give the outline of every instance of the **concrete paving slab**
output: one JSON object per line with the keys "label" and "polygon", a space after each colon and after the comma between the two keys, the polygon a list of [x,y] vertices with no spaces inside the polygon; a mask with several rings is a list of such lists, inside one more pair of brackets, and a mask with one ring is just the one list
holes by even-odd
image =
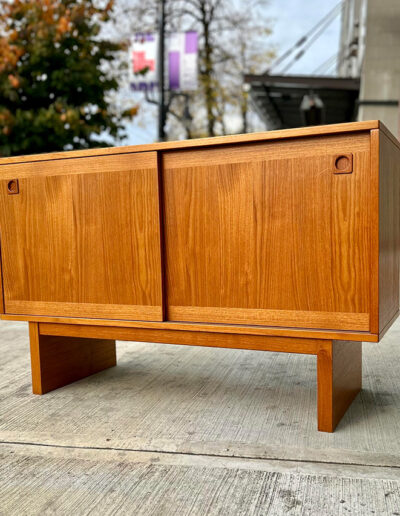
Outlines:
{"label": "concrete paving slab", "polygon": [[380,344],[364,343],[363,376],[364,387],[333,435],[319,432],[316,427],[316,360],[314,356],[140,343],[118,343],[118,366],[42,396],[31,395],[27,324],[1,321],[0,362],[0,441],[41,443],[66,445],[248,457],[388,466],[400,466],[400,383],[399,378],[400,352],[400,323],[396,323]]}
{"label": "concrete paving slab", "polygon": [[316,359],[310,356],[139,343],[118,343],[118,366],[43,396],[31,395],[28,331],[24,323],[0,322],[0,515],[71,514],[120,514],[155,515],[190,514],[303,515],[328,516],[350,514],[400,515],[400,383],[398,379],[400,322],[396,324],[380,344],[364,344],[364,387],[334,434],[319,433],[316,428]]}
{"label": "concrete paving slab", "polygon": [[0,449],[0,515],[88,514],[103,515],[120,514],[169,516],[174,515],[308,515],[313,516],[352,515],[399,515],[400,495],[400,481],[389,478],[358,478],[354,476],[323,474],[322,470],[309,475],[301,471],[285,471],[286,466],[258,460],[248,461],[241,459],[187,456],[138,452],[68,449],[20,445],[2,445]]}

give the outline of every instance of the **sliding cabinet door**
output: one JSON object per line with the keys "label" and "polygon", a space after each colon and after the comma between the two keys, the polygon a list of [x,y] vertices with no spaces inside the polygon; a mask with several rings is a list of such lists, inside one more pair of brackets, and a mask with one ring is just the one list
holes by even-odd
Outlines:
{"label": "sliding cabinet door", "polygon": [[169,320],[368,331],[370,316],[370,230],[369,220],[370,192],[370,145],[368,133],[356,133],[350,137],[334,136],[167,152],[163,153],[167,316]]}
{"label": "sliding cabinet door", "polygon": [[158,177],[156,152],[94,157],[62,159],[31,163],[2,166],[0,186],[0,220],[5,313],[14,314],[119,319],[162,320],[162,308]]}

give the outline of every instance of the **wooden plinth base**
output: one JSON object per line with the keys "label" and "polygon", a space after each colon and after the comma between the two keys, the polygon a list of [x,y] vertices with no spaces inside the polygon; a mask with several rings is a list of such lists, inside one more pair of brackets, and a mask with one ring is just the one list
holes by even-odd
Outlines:
{"label": "wooden plinth base", "polygon": [[112,366],[116,365],[115,339],[121,340],[232,348],[294,353],[313,354],[317,356],[318,416],[318,430],[332,433],[361,388],[362,380],[361,360],[362,356],[362,342],[284,337],[280,337],[177,330],[169,329],[167,322],[164,329],[153,329],[49,323],[40,323],[30,322],[30,333],[33,393],[42,394]]}
{"label": "wooden plinth base", "polygon": [[93,339],[40,335],[38,323],[29,323],[30,344],[32,377],[32,388],[34,394],[43,394],[108,368],[116,365],[116,346],[114,340]]}
{"label": "wooden plinth base", "polygon": [[340,341],[325,341],[321,346],[317,354],[318,411],[318,430],[328,432],[333,432],[335,428],[362,387],[362,342]]}

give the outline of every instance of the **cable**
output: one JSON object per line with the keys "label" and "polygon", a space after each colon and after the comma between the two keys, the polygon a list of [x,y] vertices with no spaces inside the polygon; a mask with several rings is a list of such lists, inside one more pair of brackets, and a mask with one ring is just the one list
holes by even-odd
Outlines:
{"label": "cable", "polygon": [[335,66],[338,67],[349,57],[348,54],[344,54],[340,57],[339,58],[339,53],[336,53],[331,56],[314,70],[311,75],[317,75],[322,73],[326,73],[331,69],[333,65],[337,65]]}
{"label": "cable", "polygon": [[307,43],[293,59],[289,63],[280,73],[285,74],[293,65],[296,61],[300,59],[311,46],[320,36],[333,21],[340,12],[344,4],[341,2],[335,7],[335,11],[338,7],[339,9],[334,14],[334,16],[327,20],[323,26],[321,26],[319,30],[309,39]]}
{"label": "cable", "polygon": [[336,53],[332,55],[315,69],[313,71],[310,75],[317,75],[323,73],[324,69],[329,69],[332,65],[332,64],[336,62],[338,58],[338,54],[336,51]]}
{"label": "cable", "polygon": [[328,75],[333,75],[329,73],[329,72],[332,67],[338,65],[336,64],[338,63],[334,62],[326,69],[325,74]]}
{"label": "cable", "polygon": [[[317,24],[313,26],[310,30],[291,47],[275,60],[273,64],[263,73],[270,73],[272,69],[276,68],[276,66],[280,64],[287,59],[291,53],[304,44],[312,34],[316,31],[324,24],[324,31],[327,25],[328,26],[336,17],[342,8],[344,3],[347,0],[342,0],[330,11],[323,18],[319,20]],[[296,60],[304,54],[304,50],[302,50],[296,55],[299,56]],[[320,35],[323,31],[319,31]]]}

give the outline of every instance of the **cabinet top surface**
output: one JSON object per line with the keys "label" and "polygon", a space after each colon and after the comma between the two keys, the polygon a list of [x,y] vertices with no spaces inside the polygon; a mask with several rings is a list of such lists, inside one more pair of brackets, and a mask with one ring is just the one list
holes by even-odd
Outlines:
{"label": "cabinet top surface", "polygon": [[162,150],[191,149],[210,146],[266,141],[280,140],[300,137],[336,134],[348,134],[353,132],[366,131],[374,129],[380,129],[399,145],[400,143],[380,121],[377,120],[307,127],[242,134],[202,138],[189,140],[159,142],[147,144],[77,150],[0,158],[0,166],[4,165],[71,158],[121,154]]}

